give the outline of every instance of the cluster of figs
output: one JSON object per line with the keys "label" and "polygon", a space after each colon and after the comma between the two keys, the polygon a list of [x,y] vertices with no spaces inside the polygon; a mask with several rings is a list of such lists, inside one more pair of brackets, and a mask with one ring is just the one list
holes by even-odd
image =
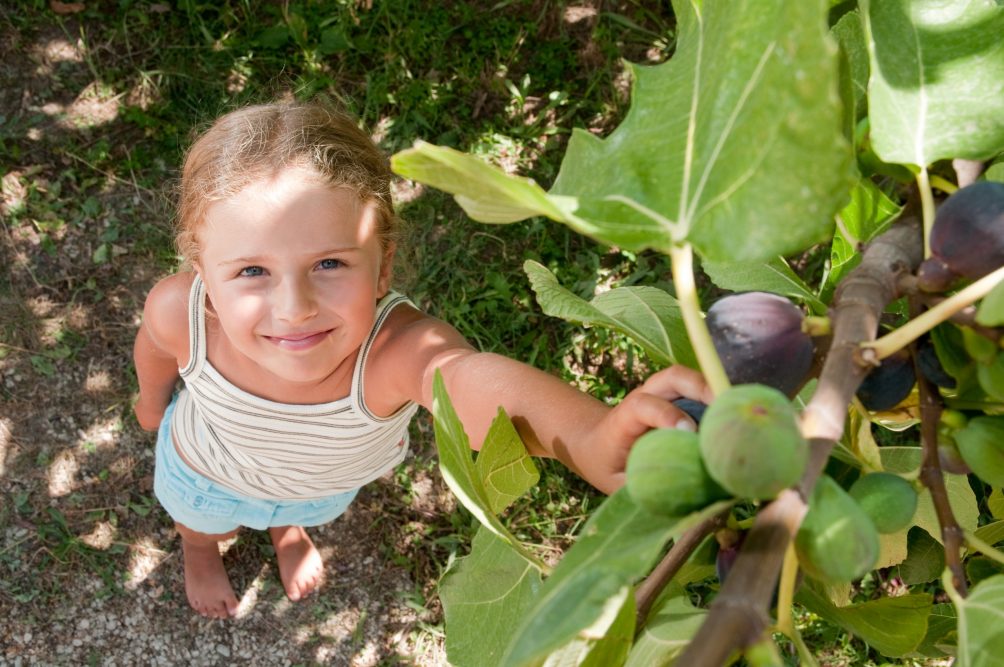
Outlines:
{"label": "cluster of figs", "polygon": [[[801,310],[784,297],[764,292],[731,294],[713,303],[705,320],[732,386],[708,406],[681,398],[675,403],[700,423],[697,432],[675,429],[650,430],[635,443],[626,466],[626,487],[634,502],[653,514],[680,518],[725,499],[768,500],[800,481],[808,460],[809,445],[800,431],[797,412],[791,399],[810,377],[815,349]],[[917,484],[891,472],[863,472],[847,487],[825,475],[817,482],[794,544],[801,566],[807,575],[829,583],[847,583],[872,570],[879,556],[879,534],[900,532],[910,526],[918,503]],[[958,190],[939,208],[931,237],[932,256],[917,272],[927,289],[948,290],[961,279],[977,279],[1004,264],[1004,184],[980,182]],[[957,410],[945,410],[941,426],[942,460],[947,472],[973,473],[999,488],[1004,485],[1004,416],[968,416]],[[955,389],[958,378],[946,372],[931,341],[922,341],[913,353],[896,354],[871,372],[857,395],[867,409],[881,412],[897,405],[911,393],[916,382],[916,368],[941,388]],[[972,357],[979,384],[992,399],[1004,402],[1004,357],[998,342],[965,334],[966,348]],[[719,560],[735,552],[734,544],[719,551]]]}

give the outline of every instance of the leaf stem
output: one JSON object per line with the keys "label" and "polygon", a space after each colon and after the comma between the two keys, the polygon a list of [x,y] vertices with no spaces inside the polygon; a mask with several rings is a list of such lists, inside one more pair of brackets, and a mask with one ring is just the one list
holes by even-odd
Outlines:
{"label": "leaf stem", "polygon": [[957,191],[959,188],[954,184],[940,176],[932,174],[930,177],[930,182],[931,186],[940,190],[950,195]]}
{"label": "leaf stem", "polygon": [[876,353],[877,359],[881,360],[896,352],[939,324],[949,319],[957,312],[967,307],[986,295],[998,284],[1004,281],[1004,268],[1003,266],[966,287],[908,322],[903,326],[871,342],[861,343],[862,348],[871,348]]}
{"label": "leaf stem", "polygon": [[973,532],[965,531],[964,538],[967,545],[991,559],[1001,564],[1004,564],[1004,553],[996,549],[991,545],[976,536]]}
{"label": "leaf stem", "polygon": [[789,542],[785,554],[779,581],[777,608],[777,630],[792,638],[796,632],[792,611],[794,592],[798,570],[798,561],[793,542]]}
{"label": "leaf stem", "polygon": [[924,254],[925,259],[931,256],[930,247],[930,234],[934,223],[935,211],[934,201],[929,176],[926,165],[922,166],[916,178],[922,207]]}
{"label": "leaf stem", "polygon": [[701,312],[693,270],[693,247],[688,243],[670,246],[669,253],[672,264],[673,281],[687,333],[702,371],[715,396],[719,395],[731,386]]}
{"label": "leaf stem", "polygon": [[953,581],[954,578],[952,572],[949,568],[945,568],[942,575],[942,583],[947,594],[958,611],[964,605],[965,601],[963,596],[958,592],[954,586]]}

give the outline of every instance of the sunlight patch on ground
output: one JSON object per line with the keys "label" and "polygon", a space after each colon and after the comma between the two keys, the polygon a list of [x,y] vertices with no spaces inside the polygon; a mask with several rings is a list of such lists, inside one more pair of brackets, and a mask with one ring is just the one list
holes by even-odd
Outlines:
{"label": "sunlight patch on ground", "polygon": [[69,450],[64,450],[58,454],[50,464],[47,472],[49,497],[54,498],[65,496],[72,492],[77,484],[77,476],[79,469],[79,464],[73,452]]}
{"label": "sunlight patch on ground", "polygon": [[598,13],[597,8],[585,6],[570,6],[565,9],[564,20],[566,23],[573,24],[583,20],[594,18]]}
{"label": "sunlight patch on ground", "polygon": [[72,44],[64,38],[55,38],[41,44],[36,44],[32,51],[32,60],[38,64],[34,73],[41,77],[51,77],[54,73],[53,65],[62,62],[84,63],[84,59],[79,44]]}
{"label": "sunlight patch on ground", "polygon": [[54,119],[57,126],[64,129],[73,130],[97,127],[114,121],[119,115],[121,94],[116,94],[98,82],[92,82],[83,89],[70,105],[65,105],[55,102],[49,102],[41,107],[42,112]]}
{"label": "sunlight patch on ground", "polygon": [[81,541],[95,549],[104,550],[108,549],[112,544],[117,533],[117,528],[108,521],[103,521],[95,523],[91,532],[80,536]]}
{"label": "sunlight patch on ground", "polygon": [[171,554],[159,548],[150,537],[144,537],[137,540],[130,545],[131,556],[128,571],[128,578],[124,586],[128,590],[136,590],[142,582],[146,580]]}
{"label": "sunlight patch on ground", "polygon": [[257,604],[260,597],[272,583],[272,576],[267,568],[263,567],[247,588],[239,601],[236,619],[242,619],[249,615]]}
{"label": "sunlight patch on ground", "polygon": [[6,475],[6,461],[8,457],[8,450],[11,446],[12,439],[11,420],[4,418],[0,420],[0,478]]}
{"label": "sunlight patch on ground", "polygon": [[85,380],[84,387],[85,391],[90,394],[97,394],[105,392],[112,388],[112,382],[110,374],[105,370],[95,370],[90,372]]}
{"label": "sunlight patch on ground", "polygon": [[79,431],[76,446],[77,452],[88,454],[97,449],[107,448],[115,445],[122,427],[121,422],[118,417],[95,422],[88,429]]}

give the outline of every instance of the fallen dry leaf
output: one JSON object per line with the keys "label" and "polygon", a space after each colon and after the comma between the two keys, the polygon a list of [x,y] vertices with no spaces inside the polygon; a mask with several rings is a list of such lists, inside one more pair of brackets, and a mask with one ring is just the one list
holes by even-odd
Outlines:
{"label": "fallen dry leaf", "polygon": [[50,0],[50,7],[55,13],[63,15],[78,13],[84,11],[86,8],[84,3],[65,3],[58,0]]}

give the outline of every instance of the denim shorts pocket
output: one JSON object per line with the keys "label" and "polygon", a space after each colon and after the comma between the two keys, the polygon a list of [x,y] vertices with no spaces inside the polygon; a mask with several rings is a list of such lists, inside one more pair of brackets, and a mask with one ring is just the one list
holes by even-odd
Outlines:
{"label": "denim shorts pocket", "polygon": [[239,504],[238,500],[215,494],[210,491],[191,487],[185,484],[171,474],[166,481],[170,491],[185,503],[191,509],[207,517],[224,518],[233,516],[237,509]]}

